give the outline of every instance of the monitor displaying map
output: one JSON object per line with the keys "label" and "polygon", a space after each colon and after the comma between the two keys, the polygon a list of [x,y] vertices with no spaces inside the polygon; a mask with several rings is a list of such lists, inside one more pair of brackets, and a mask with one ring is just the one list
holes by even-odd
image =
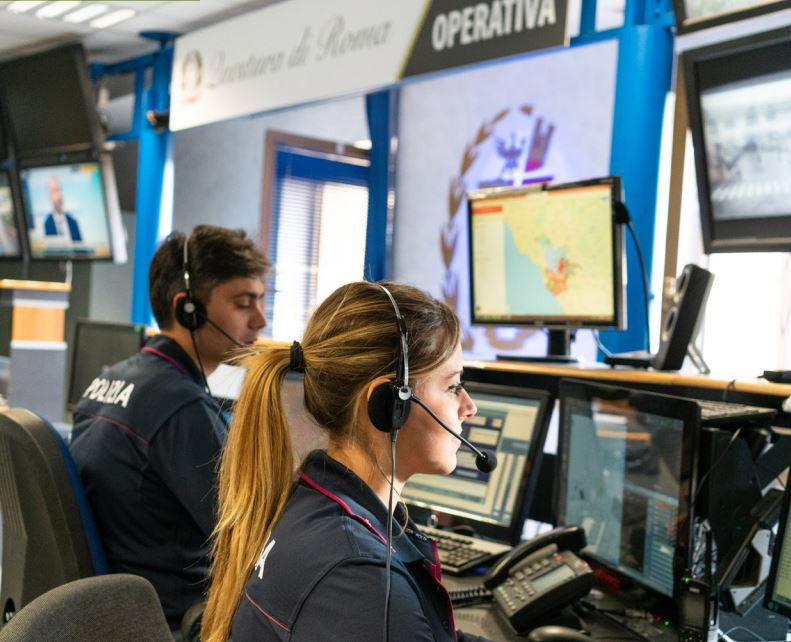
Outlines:
{"label": "monitor displaying map", "polygon": [[473,323],[506,325],[525,324],[554,328],[583,327],[622,327],[621,233],[614,216],[614,202],[621,196],[618,178],[609,177],[569,184],[534,186],[513,190],[486,190],[469,195],[469,228],[471,284],[471,316]]}

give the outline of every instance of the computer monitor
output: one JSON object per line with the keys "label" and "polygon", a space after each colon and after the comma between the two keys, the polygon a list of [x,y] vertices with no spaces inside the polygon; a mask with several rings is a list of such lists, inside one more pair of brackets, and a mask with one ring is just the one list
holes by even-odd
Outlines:
{"label": "computer monitor", "polygon": [[21,184],[31,256],[35,259],[112,259],[112,247],[102,164],[98,161],[81,162],[23,167],[20,171]]}
{"label": "computer monitor", "polygon": [[468,195],[468,212],[471,320],[473,324],[542,326],[550,329],[550,356],[569,357],[568,329],[577,327],[624,328],[624,296],[622,272],[623,243],[621,226],[616,223],[615,204],[620,198],[620,181],[616,176],[556,185],[533,185],[515,189],[495,189],[478,191]]}
{"label": "computer monitor", "polygon": [[791,528],[789,510],[791,503],[791,487],[785,488],[777,534],[773,548],[772,561],[765,591],[764,603],[767,609],[781,614],[787,617],[791,617]]}
{"label": "computer monitor", "polygon": [[791,28],[780,29],[685,52],[683,56],[690,129],[694,146],[696,173],[704,248],[707,253],[722,252],[791,251],[791,182],[787,179],[791,166],[791,71],[787,62],[791,57]]}
{"label": "computer monitor", "polygon": [[96,377],[100,377],[113,365],[131,356],[140,350],[145,340],[145,326],[138,324],[96,321],[84,319],[79,319],[76,324],[74,339],[71,345],[71,367],[67,405],[68,411],[73,411],[85,391]]}
{"label": "computer monitor", "polygon": [[19,221],[16,210],[14,198],[10,182],[10,174],[5,171],[0,171],[0,258],[12,258],[19,259],[22,255],[22,243],[18,225]]}
{"label": "computer monitor", "polygon": [[700,409],[695,401],[659,394],[562,379],[559,390],[561,413],[558,442],[557,508],[559,524],[583,526],[588,542],[584,555],[616,575],[628,578],[664,597],[672,597],[679,578],[689,559],[691,531],[690,500],[695,470],[696,441],[700,423]]}
{"label": "computer monitor", "polygon": [[17,158],[25,159],[46,157],[54,154],[100,149],[104,138],[91,84],[90,73],[82,45],[77,43],[58,47],[42,52],[6,61],[0,67],[0,85],[4,88],[3,96],[8,125]]}
{"label": "computer monitor", "polygon": [[475,456],[462,446],[458,452],[456,469],[449,476],[429,475],[414,475],[406,484],[401,496],[418,518],[421,511],[439,516],[443,526],[467,525],[473,528],[477,535],[513,544],[518,543],[535,489],[548,422],[549,394],[544,391],[491,384],[469,383],[465,386],[477,407],[477,414],[463,423],[462,434],[474,444],[496,454],[498,465],[490,474],[476,469]]}

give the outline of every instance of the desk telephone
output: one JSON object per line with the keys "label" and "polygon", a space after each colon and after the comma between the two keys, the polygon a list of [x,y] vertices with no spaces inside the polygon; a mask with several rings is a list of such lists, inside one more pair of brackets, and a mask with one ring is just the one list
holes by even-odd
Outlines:
{"label": "desk telephone", "polygon": [[517,632],[528,630],[541,618],[586,595],[592,587],[594,581],[592,569],[573,552],[586,547],[585,531],[577,525],[555,529],[518,545],[490,569],[483,581],[484,586],[492,591],[494,600]]}

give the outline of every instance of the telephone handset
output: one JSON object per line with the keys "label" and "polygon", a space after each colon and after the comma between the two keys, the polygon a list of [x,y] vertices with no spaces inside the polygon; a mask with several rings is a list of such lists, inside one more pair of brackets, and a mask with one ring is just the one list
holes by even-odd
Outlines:
{"label": "telephone handset", "polygon": [[518,545],[489,570],[483,581],[484,586],[492,590],[495,602],[504,613],[515,630],[519,633],[530,628],[540,616],[547,615],[586,595],[593,586],[593,573],[587,563],[573,553],[586,547],[585,531],[579,526],[569,526],[555,529]]}

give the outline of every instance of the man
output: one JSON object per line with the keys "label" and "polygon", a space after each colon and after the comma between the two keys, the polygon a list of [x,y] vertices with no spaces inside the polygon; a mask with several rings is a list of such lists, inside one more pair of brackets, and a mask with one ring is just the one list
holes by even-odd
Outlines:
{"label": "man", "polygon": [[45,219],[44,230],[46,236],[59,236],[64,238],[73,242],[81,242],[82,238],[79,226],[75,218],[70,214],[64,211],[62,190],[59,179],[55,175],[51,175],[47,182],[48,196],[52,206],[52,210]]}
{"label": "man", "polygon": [[149,340],[140,352],[97,377],[83,395],[74,414],[74,427],[71,447],[98,524],[111,571],[134,573],[148,578],[156,588],[170,626],[176,630],[185,611],[193,604],[201,601],[208,573],[207,540],[215,524],[215,464],[227,430],[220,408],[208,393],[205,379],[238,345],[252,345],[266,323],[263,312],[264,276],[271,264],[242,233],[202,224],[187,238],[181,233],[172,233],[154,255],[149,272],[150,302],[161,333]]}

